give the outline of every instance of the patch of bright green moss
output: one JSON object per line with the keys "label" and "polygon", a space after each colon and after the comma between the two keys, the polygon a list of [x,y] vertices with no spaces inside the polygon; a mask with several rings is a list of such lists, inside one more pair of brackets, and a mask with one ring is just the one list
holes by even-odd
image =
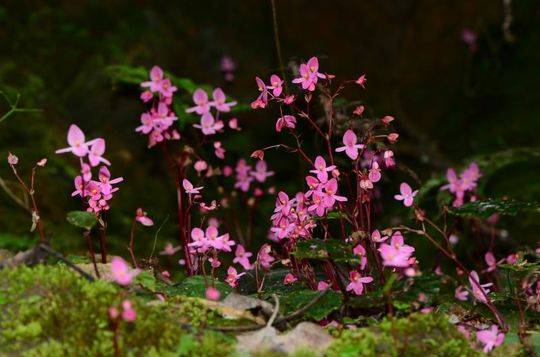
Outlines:
{"label": "patch of bright green moss", "polygon": [[368,327],[351,330],[345,330],[339,333],[338,338],[329,348],[327,352],[328,357],[338,356],[342,357],[365,356],[477,356],[482,355],[470,346],[470,342],[450,323],[444,315],[434,314],[420,314],[416,313],[405,318],[395,319],[385,319],[379,324]]}
{"label": "patch of bright green moss", "polygon": [[134,323],[120,322],[119,343],[122,355],[175,356],[229,356],[234,348],[234,341],[222,334],[214,333],[200,333],[192,334],[182,330],[180,322],[184,321],[195,326],[203,325],[208,320],[217,321],[218,317],[201,304],[191,300],[174,303],[148,304],[146,299],[125,292],[113,284],[104,281],[88,282],[63,265],[52,266],[22,267],[11,270],[7,269],[0,271],[0,354],[20,354],[26,356],[107,356],[114,355],[113,336],[108,317],[108,309],[112,306],[118,306],[125,297],[132,300],[138,317]]}

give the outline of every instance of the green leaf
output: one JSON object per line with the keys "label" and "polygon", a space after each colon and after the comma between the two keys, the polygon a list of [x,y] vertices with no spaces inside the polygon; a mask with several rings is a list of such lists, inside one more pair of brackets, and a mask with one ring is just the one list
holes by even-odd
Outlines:
{"label": "green leaf", "polygon": [[71,224],[77,227],[82,228],[86,230],[90,230],[97,222],[97,218],[95,214],[90,212],[82,211],[72,211],[67,214],[67,221]]}
{"label": "green leaf", "polygon": [[[297,290],[283,291],[279,297],[281,305],[283,309],[283,313],[287,315],[301,308],[309,303],[318,296],[322,292],[305,289]],[[327,316],[332,312],[338,309],[341,305],[342,301],[340,292],[329,291],[322,298],[305,312],[305,316],[309,317],[316,320],[320,320]]]}
{"label": "green leaf", "polygon": [[343,241],[334,239],[325,241],[317,239],[302,241],[298,242],[295,249],[292,253],[297,259],[303,259],[326,260],[330,258],[337,262],[347,262],[358,263],[361,261],[352,254],[352,245]]}
{"label": "green leaf", "polygon": [[[212,285],[212,279],[208,278],[205,280],[204,276],[197,275],[195,276],[189,277],[183,280],[179,285],[167,288],[166,291],[169,295],[182,295],[190,297],[195,297],[204,298],[206,294],[206,287]],[[214,287],[220,292],[222,298],[229,294],[233,290],[230,286],[215,279],[214,283]]]}
{"label": "green leaf", "polygon": [[149,271],[144,270],[140,272],[140,274],[134,279],[133,283],[142,285],[143,287],[148,289],[152,291],[156,291],[156,280],[153,274]]}
{"label": "green leaf", "polygon": [[507,215],[514,216],[521,211],[533,211],[540,212],[540,205],[535,202],[525,202],[514,200],[490,199],[486,200],[481,200],[464,204],[462,206],[455,208],[449,208],[449,213],[456,216],[475,218],[487,218],[496,213],[502,215]]}

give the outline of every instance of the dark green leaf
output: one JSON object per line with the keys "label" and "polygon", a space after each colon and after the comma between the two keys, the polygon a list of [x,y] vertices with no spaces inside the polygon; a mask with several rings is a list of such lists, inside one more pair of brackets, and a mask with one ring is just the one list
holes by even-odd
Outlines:
{"label": "dark green leaf", "polygon": [[[195,276],[189,277],[183,280],[179,285],[167,288],[166,290],[169,295],[182,295],[192,297],[197,297],[201,298],[206,296],[206,287],[211,285],[213,281],[209,278],[205,279],[203,276],[197,275]],[[233,290],[230,286],[219,281],[215,279],[214,283],[214,287],[219,290],[222,298],[229,294]]]}
{"label": "dark green leaf", "polygon": [[513,200],[491,199],[481,200],[467,203],[457,208],[450,208],[449,211],[453,215],[472,218],[487,218],[496,213],[502,215],[507,215],[514,216],[521,211],[534,211],[538,212],[540,208],[540,204],[533,202],[525,202]]}
{"label": "dark green leaf", "polygon": [[[284,314],[289,314],[301,308],[309,303],[318,296],[322,292],[305,289],[301,290],[293,290],[284,292],[279,296],[281,307],[282,305]],[[341,305],[342,300],[341,298],[341,294],[333,291],[328,291],[325,296],[314,305],[306,311],[305,315],[316,320],[320,320],[327,316],[332,312],[338,309]]]}
{"label": "dark green leaf", "polygon": [[86,230],[90,230],[97,222],[97,218],[95,214],[90,212],[82,211],[72,211],[67,214],[67,221],[71,224],[77,227],[82,228]]}
{"label": "dark green leaf", "polygon": [[292,254],[299,259],[303,259],[326,260],[330,258],[337,262],[348,262],[359,263],[360,260],[353,255],[352,250],[352,245],[340,240],[329,240],[325,241],[317,239],[302,241],[298,243]]}

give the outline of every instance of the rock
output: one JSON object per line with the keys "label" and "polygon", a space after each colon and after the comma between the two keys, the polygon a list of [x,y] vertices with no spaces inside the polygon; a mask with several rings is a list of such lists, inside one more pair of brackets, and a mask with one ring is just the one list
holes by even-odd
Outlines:
{"label": "rock", "polygon": [[[114,279],[111,270],[111,263],[101,264],[103,263],[97,263],[97,267],[100,275],[100,279],[107,281],[114,281]],[[76,265],[85,272],[91,275],[96,278],[97,278],[94,267],[93,263],[82,263]]]}
{"label": "rock", "polygon": [[272,304],[266,301],[259,299],[247,296],[234,293],[230,293],[220,304],[221,306],[231,308],[237,310],[242,310],[251,312],[255,316],[260,316],[267,320],[272,314],[275,307]]}
{"label": "rock", "polygon": [[247,355],[265,350],[275,352],[291,354],[301,348],[306,348],[313,352],[322,354],[332,341],[332,337],[322,328],[318,325],[310,322],[303,322],[287,333],[279,335],[275,328],[269,326],[255,332],[243,334],[237,336],[237,352],[242,355]]}

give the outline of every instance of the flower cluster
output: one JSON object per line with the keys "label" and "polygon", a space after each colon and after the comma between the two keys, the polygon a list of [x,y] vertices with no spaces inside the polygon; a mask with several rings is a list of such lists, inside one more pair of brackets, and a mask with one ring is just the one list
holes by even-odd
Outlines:
{"label": "flower cluster", "polygon": [[[220,87],[213,90],[212,97],[213,100],[210,101],[207,93],[203,89],[199,88],[193,92],[193,101],[195,106],[186,109],[186,113],[195,113],[201,116],[199,124],[194,124],[193,126],[201,130],[204,135],[213,135],[221,131],[224,127],[223,121],[219,120],[219,113],[227,113],[231,111],[231,107],[235,106],[237,102],[226,102],[226,95]],[[235,121],[234,121],[228,125],[230,126],[235,127]],[[212,114],[212,108],[215,108],[215,114]]]}
{"label": "flower cluster", "polygon": [[[109,161],[103,157],[105,150],[105,139],[99,138],[87,141],[84,133],[77,125],[72,124],[68,131],[67,137],[68,147],[56,150],[57,155],[70,152],[79,158],[81,167],[79,175],[75,177],[74,182],[75,190],[72,194],[73,197],[78,196],[82,197],[88,206],[86,210],[97,214],[102,211],[106,211],[110,209],[109,202],[113,197],[113,193],[119,190],[115,185],[123,181],[123,177],[111,178],[111,173],[106,165],[112,165]],[[92,168],[102,164],[99,169],[97,181],[93,179]]]}
{"label": "flower cluster", "polygon": [[175,128],[174,130],[173,123],[178,119],[170,107],[172,103],[173,96],[177,89],[171,82],[170,78],[165,78],[163,71],[160,67],[154,66],[150,72],[150,81],[142,82],[140,86],[147,89],[140,96],[142,101],[146,103],[152,101],[152,107],[146,112],[141,115],[141,125],[134,130],[148,136],[148,146],[151,147],[165,140],[178,140],[181,136]]}
{"label": "flower cluster", "polygon": [[449,190],[455,197],[453,204],[454,207],[460,207],[465,201],[468,192],[470,201],[475,201],[476,199],[474,193],[476,189],[478,179],[482,176],[477,164],[473,161],[469,166],[469,167],[462,171],[458,177],[455,170],[452,168],[448,169],[446,176],[449,183],[440,188],[443,190]]}

